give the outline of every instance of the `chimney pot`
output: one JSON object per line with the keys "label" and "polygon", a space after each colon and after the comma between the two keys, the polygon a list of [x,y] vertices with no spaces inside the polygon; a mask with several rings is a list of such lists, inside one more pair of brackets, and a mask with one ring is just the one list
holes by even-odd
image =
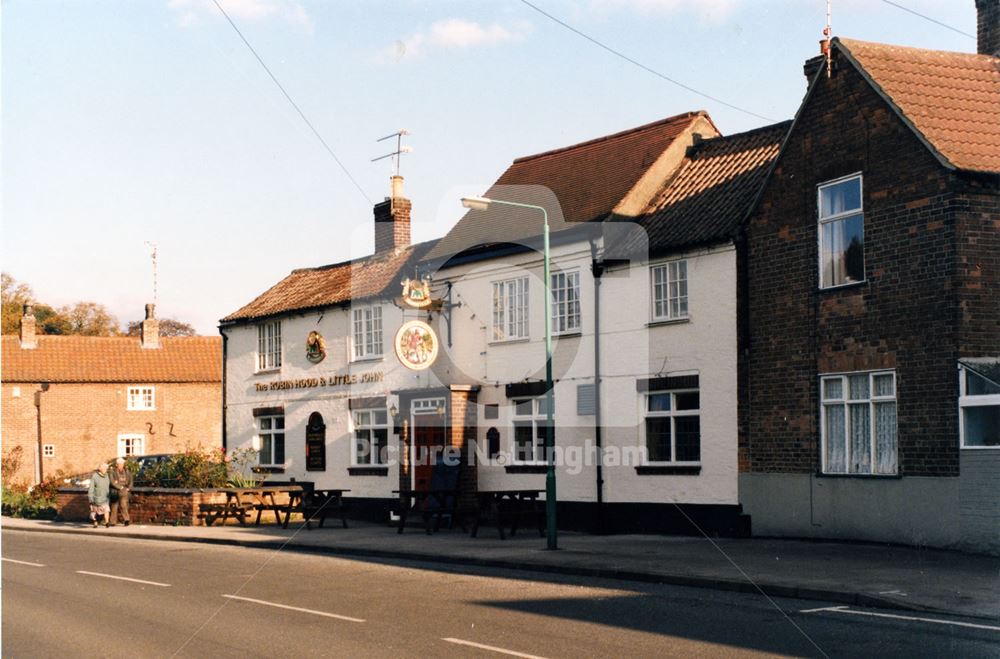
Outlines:
{"label": "chimney pot", "polygon": [[977,53],[983,55],[1000,56],[1000,0],[976,0],[977,18]]}
{"label": "chimney pot", "polygon": [[20,322],[20,345],[22,349],[35,349],[37,346],[36,329],[36,320],[33,314],[33,307],[31,303],[25,303],[23,306],[23,313]]}

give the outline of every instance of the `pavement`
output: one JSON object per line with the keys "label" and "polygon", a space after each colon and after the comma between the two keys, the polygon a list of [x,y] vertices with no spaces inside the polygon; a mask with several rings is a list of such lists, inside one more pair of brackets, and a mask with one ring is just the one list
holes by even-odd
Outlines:
{"label": "pavement", "polygon": [[950,551],[877,544],[765,538],[730,539],[651,535],[595,535],[561,532],[558,551],[545,550],[545,539],[526,531],[501,541],[493,528],[481,528],[477,539],[459,531],[445,529],[427,536],[420,527],[407,528],[401,536],[390,525],[353,522],[348,530],[328,521],[326,528],[309,530],[294,523],[286,530],[275,525],[179,526],[137,525],[95,529],[84,523],[2,518],[3,530],[110,536],[229,545],[309,552],[376,560],[402,560],[516,570],[669,584],[833,602],[858,606],[938,613],[1000,621],[1000,558]]}

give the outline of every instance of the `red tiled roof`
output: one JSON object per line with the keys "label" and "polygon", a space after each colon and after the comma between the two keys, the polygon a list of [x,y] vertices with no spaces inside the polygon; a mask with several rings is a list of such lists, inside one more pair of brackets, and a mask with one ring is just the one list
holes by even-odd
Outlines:
{"label": "red tiled roof", "polygon": [[833,41],[871,80],[937,153],[955,168],[983,172],[1000,172],[1000,58],[982,55],[920,49],[837,38]]}
{"label": "red tiled roof", "polygon": [[37,347],[33,349],[21,349],[18,336],[2,336],[2,365],[0,369],[3,382],[143,382],[221,382],[222,362],[221,337],[162,337],[160,349],[142,348],[138,337],[99,337],[42,335],[37,337]]}
{"label": "red tiled roof", "polygon": [[281,313],[326,307],[380,295],[398,285],[399,279],[407,265],[419,258],[434,244],[430,241],[398,250],[387,250],[364,258],[313,268],[297,269],[245,306],[222,319],[223,323],[234,321],[257,319]]}
{"label": "red tiled roof", "polygon": [[[483,196],[540,205],[548,208],[551,231],[556,232],[571,224],[605,219],[630,191],[674,140],[698,120],[712,122],[705,112],[689,112],[625,131],[566,147],[515,160]],[[541,224],[537,211],[497,206],[486,211],[468,212],[426,257],[430,260],[445,258],[477,247],[518,241],[539,235]],[[562,213],[554,211],[556,205]]]}
{"label": "red tiled roof", "polygon": [[647,232],[650,252],[659,252],[687,245],[702,244],[731,237],[748,211],[792,122],[787,121],[738,134],[705,140],[691,149],[677,173],[657,196],[639,223]]}

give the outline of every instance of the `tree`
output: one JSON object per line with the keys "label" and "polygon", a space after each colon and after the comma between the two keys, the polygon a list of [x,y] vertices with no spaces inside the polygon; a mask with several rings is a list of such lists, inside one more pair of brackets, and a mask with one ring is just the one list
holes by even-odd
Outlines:
{"label": "tree", "polygon": [[0,301],[2,301],[2,334],[18,334],[23,307],[25,303],[32,301],[34,294],[30,286],[23,282],[19,282],[9,273],[3,272],[2,277],[2,293],[0,293]]}
{"label": "tree", "polygon": [[68,305],[60,308],[58,313],[68,321],[70,330],[68,334],[91,336],[115,336],[121,334],[119,322],[103,305],[93,302],[79,302],[72,305]]}
{"label": "tree", "polygon": [[[187,323],[174,319],[169,318],[159,319],[159,335],[168,337],[177,336],[193,336],[197,333],[194,327]],[[139,336],[141,332],[142,321],[129,321],[126,332],[128,336]]]}

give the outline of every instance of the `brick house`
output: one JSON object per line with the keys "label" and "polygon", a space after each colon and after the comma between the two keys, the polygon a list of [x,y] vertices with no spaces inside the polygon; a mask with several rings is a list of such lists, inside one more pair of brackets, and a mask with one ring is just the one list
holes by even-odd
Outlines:
{"label": "brick house", "polygon": [[221,341],[219,337],[160,337],[152,305],[147,306],[140,337],[101,337],[36,335],[31,305],[26,305],[19,336],[2,336],[2,440],[4,453],[16,446],[23,447],[23,461],[17,478],[31,482],[62,472],[79,473],[96,468],[97,464],[116,456],[179,452],[188,446],[219,447],[221,443]]}
{"label": "brick house", "polygon": [[830,73],[824,56],[807,61],[808,91],[747,224],[741,362],[740,500],[752,517],[755,534],[845,538],[1000,551],[1000,179],[1000,1],[979,0],[979,54],[941,52],[835,38],[830,45]]}

